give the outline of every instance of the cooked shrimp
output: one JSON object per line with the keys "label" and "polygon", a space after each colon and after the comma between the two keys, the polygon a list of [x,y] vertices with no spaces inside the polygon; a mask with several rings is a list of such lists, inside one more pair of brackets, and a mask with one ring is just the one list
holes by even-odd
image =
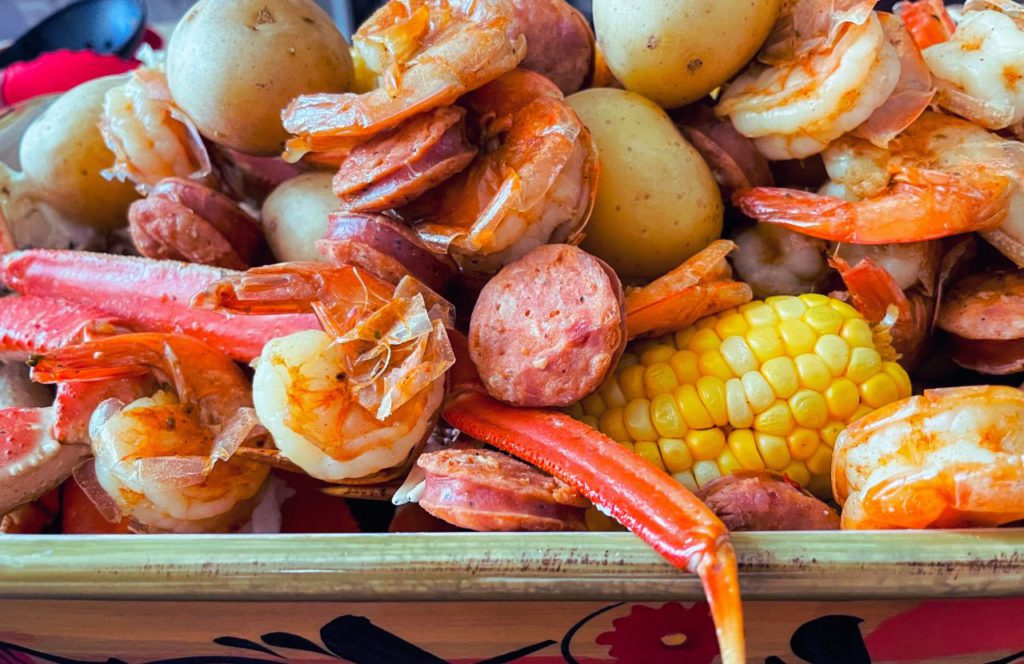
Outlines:
{"label": "cooked shrimp", "polygon": [[395,287],[354,266],[334,267],[316,263],[291,263],[259,268],[217,284],[197,296],[194,305],[240,313],[274,313],[315,310],[326,331],[312,330],[269,341],[255,364],[254,403],[260,422],[269,430],[281,455],[310,475],[331,482],[359,479],[401,464],[430,433],[444,394],[445,372],[455,362],[446,332],[451,313],[445,302],[409,277]]}
{"label": "cooked shrimp", "polygon": [[733,255],[733,265],[740,280],[750,285],[754,298],[763,298],[775,295],[795,295],[819,291],[824,288],[830,274],[826,254],[826,245],[824,241],[776,226],[758,223],[740,230],[733,238],[737,248]]}
{"label": "cooked shrimp", "polygon": [[202,179],[211,173],[211,161],[198,131],[189,119],[173,104],[163,71],[143,67],[133,72],[127,82],[107,91],[100,127],[105,142],[116,158],[115,164],[106,173],[123,181],[130,180],[144,193],[164,178],[171,177]]}
{"label": "cooked shrimp", "polygon": [[464,94],[480,87],[515,67],[526,56],[525,38],[509,34],[514,19],[510,3],[493,0],[389,0],[352,36],[356,59],[364,78],[375,78],[376,87],[365,93],[303,95],[292,101],[283,114],[284,127],[295,136],[288,144],[289,158],[298,158],[308,152],[344,151],[368,137],[396,126],[413,115],[451,104]]}
{"label": "cooked shrimp", "polygon": [[1002,386],[974,386],[926,391],[923,395],[892,403],[856,421],[841,433],[835,445],[832,477],[836,501],[843,507],[842,528],[852,529],[993,527],[1024,518],[1024,391]]}
{"label": "cooked shrimp", "polygon": [[877,15],[869,12],[862,22],[842,22],[823,43],[805,53],[798,49],[791,59],[769,65],[755,63],[729,86],[716,109],[717,115],[728,116],[741,134],[753,138],[759,150],[771,160],[800,159],[819,153],[832,141],[862,124],[887,100],[896,87],[900,74],[900,58],[894,47],[888,42]]}
{"label": "cooked shrimp", "polygon": [[938,101],[941,106],[988,129],[1003,129],[1024,121],[1024,7],[1009,0],[974,0],[966,4],[963,17],[950,39],[926,48],[923,55],[939,86]]}
{"label": "cooked shrimp", "polygon": [[269,472],[267,467],[232,455],[250,437],[256,424],[248,381],[231,359],[188,336],[144,333],[115,336],[61,349],[38,358],[32,373],[35,381],[67,383],[106,381],[128,377],[154,375],[167,387],[128,403],[108,398],[93,411],[89,431],[95,463],[93,468],[81,474],[93,499],[112,521],[130,516],[136,530],[180,533],[230,531],[247,522]]}
{"label": "cooked shrimp", "polygon": [[428,204],[403,212],[425,242],[439,252],[447,251],[466,273],[490,274],[541,245],[551,243],[577,243],[592,210],[598,170],[597,153],[589,132],[552,82],[533,72],[516,69],[468,96],[467,102],[486,149],[468,168],[431,193]]}
{"label": "cooked shrimp", "polygon": [[1007,230],[1008,217],[1017,205],[1023,144],[999,138],[970,123],[935,113],[925,113],[885,150],[851,137],[838,142],[825,153],[825,162],[833,181],[824,190],[851,199],[778,188],[756,188],[736,193],[733,200],[744,213],[760,221],[772,223],[821,239],[860,244],[909,243],[976,231]]}

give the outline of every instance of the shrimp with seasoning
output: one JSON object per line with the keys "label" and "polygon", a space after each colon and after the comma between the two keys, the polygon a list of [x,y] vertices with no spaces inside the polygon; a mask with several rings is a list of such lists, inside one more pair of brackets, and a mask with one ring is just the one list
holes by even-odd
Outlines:
{"label": "shrimp with seasoning", "polygon": [[192,338],[174,334],[134,333],[105,338],[56,350],[34,359],[33,379],[45,383],[98,383],[126,378],[153,377],[158,389],[128,403],[118,399],[106,399],[90,414],[89,435],[95,462],[76,470],[76,478],[108,519],[113,522],[129,516],[135,530],[143,532],[224,532],[238,529],[248,521],[269,473],[267,466],[234,456],[239,448],[250,443],[257,425],[248,381],[231,359]]}
{"label": "shrimp with seasoning", "polygon": [[973,386],[934,390],[893,403],[863,417],[841,432],[834,449],[833,484],[836,501],[842,506],[842,528],[849,529],[950,528],[998,526],[1024,518],[1024,391],[1002,386]]}

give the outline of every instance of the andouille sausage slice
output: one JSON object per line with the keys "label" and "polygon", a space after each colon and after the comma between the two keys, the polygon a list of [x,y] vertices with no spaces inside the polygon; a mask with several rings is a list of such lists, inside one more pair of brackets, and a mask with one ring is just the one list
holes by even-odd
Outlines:
{"label": "andouille sausage slice", "polygon": [[772,473],[753,471],[743,471],[719,478],[705,485],[697,494],[731,531],[837,530],[840,526],[839,516],[825,503],[797,486]]}
{"label": "andouille sausage slice", "polygon": [[571,405],[598,388],[623,351],[626,340],[624,296],[621,283],[608,265],[574,245],[543,245],[501,270],[483,289],[474,309],[470,324],[469,347],[471,357],[488,392],[495,398],[510,404],[529,407],[559,407]]}
{"label": "andouille sausage slice", "polygon": [[431,289],[440,292],[457,273],[457,268],[454,262],[445,255],[439,255],[430,251],[413,231],[394,218],[379,214],[352,212],[335,212],[330,215],[327,234],[317,244],[318,250],[329,260],[337,264],[353,264],[363,268],[387,281],[397,284],[404,275],[411,275]]}
{"label": "andouille sausage slice", "polygon": [[1024,270],[1017,270],[973,275],[953,285],[942,301],[936,325],[951,335],[951,356],[957,364],[970,370],[991,375],[1006,375],[1024,370],[1024,279]]}
{"label": "andouille sausage slice", "polygon": [[501,453],[488,450],[450,449],[421,455],[416,463],[425,471],[425,487],[418,504],[430,514],[458,527],[479,531],[548,531],[585,530],[584,515],[588,502],[568,485],[526,464]]}
{"label": "andouille sausage slice", "polygon": [[571,94],[581,89],[592,73],[595,55],[595,37],[585,17],[566,0],[512,0],[513,20],[511,32],[524,35],[527,41],[527,54],[520,67],[544,75],[557,85],[564,94]]}
{"label": "andouille sausage slice", "polygon": [[129,228],[132,239],[140,254],[153,259],[170,259],[240,270],[264,263],[271,253],[257,222],[237,205],[231,198],[196,181],[179,178],[169,178],[157,183],[147,198],[134,202],[129,209]]}

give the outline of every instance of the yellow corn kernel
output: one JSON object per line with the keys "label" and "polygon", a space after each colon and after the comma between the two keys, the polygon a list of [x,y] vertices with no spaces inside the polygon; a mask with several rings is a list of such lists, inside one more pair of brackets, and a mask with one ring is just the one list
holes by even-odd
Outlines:
{"label": "yellow corn kernel", "polygon": [[786,399],[793,395],[799,388],[799,382],[794,361],[788,357],[784,356],[770,359],[762,365],[761,372],[778,398]]}
{"label": "yellow corn kernel", "polygon": [[624,441],[631,440],[631,436],[625,426],[623,408],[612,408],[607,410],[600,416],[598,428],[603,433],[610,438],[617,441]]}
{"label": "yellow corn kernel", "polygon": [[856,383],[861,384],[882,370],[882,360],[880,354],[872,347],[856,347],[851,350],[850,360],[846,370],[845,375]]}
{"label": "yellow corn kernel", "polygon": [[632,452],[636,452],[635,445],[632,441],[618,441],[624,448]]}
{"label": "yellow corn kernel", "polygon": [[754,414],[749,405],[740,379],[732,378],[726,382],[726,401],[729,424],[736,428],[747,428],[753,425]]}
{"label": "yellow corn kernel", "polygon": [[732,337],[724,338],[720,348],[720,352],[732,371],[737,376],[741,376],[750,371],[758,370],[759,364],[744,337],[740,336],[730,336]]}
{"label": "yellow corn kernel", "polygon": [[850,347],[840,336],[830,334],[821,336],[816,343],[814,352],[825,362],[833,376],[839,376],[843,374],[847,367],[850,356]]}
{"label": "yellow corn kernel", "polygon": [[725,448],[716,460],[720,474],[724,476],[730,475],[734,472],[742,470],[743,468],[739,461],[734,455],[729,448]]}
{"label": "yellow corn kernel", "polygon": [[810,483],[811,475],[803,462],[794,461],[788,465],[782,471],[784,475],[804,488]]}
{"label": "yellow corn kernel", "polygon": [[884,373],[880,373],[875,375],[860,385],[861,401],[868,406],[877,409],[898,399],[898,389],[895,381],[888,375]]}
{"label": "yellow corn kernel", "polygon": [[695,460],[709,460],[717,458],[725,446],[726,440],[722,430],[718,428],[701,430],[690,430],[685,437],[685,441],[691,452]]}
{"label": "yellow corn kernel", "polygon": [[764,326],[771,327],[775,327],[781,321],[774,309],[763,302],[757,302],[755,301],[741,306],[738,310],[752,328]]}
{"label": "yellow corn kernel", "polygon": [[734,377],[734,373],[719,350],[701,352],[698,359],[699,369],[703,375],[714,376],[723,380],[727,380]]}
{"label": "yellow corn kernel", "polygon": [[641,364],[638,364],[627,368],[619,373],[619,382],[624,396],[627,402],[646,397],[646,392],[644,384],[644,377],[646,373],[646,367]]}
{"label": "yellow corn kernel", "polygon": [[673,370],[679,383],[682,384],[694,384],[701,376],[698,365],[698,357],[695,352],[688,350],[681,350],[673,354],[669,361],[669,365]]}
{"label": "yellow corn kernel", "polygon": [[627,399],[623,393],[619,381],[618,376],[613,372],[599,390],[599,392],[605,404],[610,408],[624,408],[627,403]]}
{"label": "yellow corn kernel", "polygon": [[787,436],[794,430],[795,422],[787,401],[777,400],[766,410],[755,417],[754,428],[760,432],[778,436]]}
{"label": "yellow corn kernel", "polygon": [[660,469],[665,470],[664,464],[662,460],[659,448],[656,442],[650,441],[637,441],[635,444],[635,452],[642,457],[649,461]]}
{"label": "yellow corn kernel", "polygon": [[788,401],[793,417],[800,426],[815,429],[819,428],[826,423],[829,415],[825,399],[820,393],[805,389],[800,389]]}
{"label": "yellow corn kernel", "polygon": [[675,347],[678,349],[686,349],[690,341],[698,329],[694,326],[690,326],[676,332],[672,335]]}
{"label": "yellow corn kernel", "polygon": [[659,344],[648,349],[640,355],[640,363],[649,366],[653,364],[666,362],[676,351],[675,346]]}
{"label": "yellow corn kernel", "polygon": [[864,416],[871,413],[874,409],[862,404],[854,413],[849,420],[850,423],[852,423]]}
{"label": "yellow corn kernel", "polygon": [[779,327],[779,332],[787,352],[790,357],[812,352],[818,337],[811,327],[799,319],[783,320]]}
{"label": "yellow corn kernel", "polygon": [[816,430],[802,427],[798,427],[787,438],[787,444],[791,457],[795,460],[802,461],[810,458],[820,445],[820,439]]}
{"label": "yellow corn kernel", "polygon": [[694,325],[698,330],[705,329],[714,329],[717,323],[718,319],[716,315],[710,315],[702,318],[697,321]]}
{"label": "yellow corn kernel", "polygon": [[743,375],[741,379],[748,402],[752,410],[756,414],[761,413],[774,403],[776,396],[770,385],[760,372],[752,371]]}
{"label": "yellow corn kernel", "polygon": [[646,396],[652,399],[658,395],[671,393],[679,385],[675,374],[672,368],[666,362],[658,362],[656,363],[647,365],[644,375],[644,387]]}
{"label": "yellow corn kernel", "polygon": [[806,304],[798,298],[793,296],[774,296],[766,298],[765,303],[772,307],[782,321],[798,319],[805,313],[808,308]]}
{"label": "yellow corn kernel", "polygon": [[661,436],[671,438],[684,436],[688,428],[672,394],[660,394],[651,401],[651,410],[654,427]]}
{"label": "yellow corn kernel", "polygon": [[820,431],[821,438],[824,444],[830,448],[834,447],[836,441],[839,435],[845,428],[846,423],[832,420],[826,423],[826,424]]}
{"label": "yellow corn kernel", "polygon": [[897,398],[900,399],[908,398],[912,393],[912,386],[911,381],[906,371],[896,362],[883,362],[883,372],[893,379],[897,387]]}
{"label": "yellow corn kernel", "polygon": [[758,432],[755,435],[755,442],[762,458],[766,466],[770,469],[780,471],[788,465],[791,460],[786,439],[782,437]]}
{"label": "yellow corn kernel", "polygon": [[856,384],[849,379],[843,377],[834,379],[824,392],[824,396],[829,414],[835,419],[846,420],[856,411],[860,404],[860,393]]}
{"label": "yellow corn kernel", "polygon": [[660,345],[655,339],[643,339],[637,341],[631,345],[631,350],[638,358],[642,358],[643,354],[655,348]]}
{"label": "yellow corn kernel", "polygon": [[567,411],[570,416],[576,419],[578,419],[586,414],[585,413],[581,402],[576,402],[568,407]]}
{"label": "yellow corn kernel", "polygon": [[706,328],[704,329],[699,329],[694,335],[687,346],[688,349],[699,354],[708,350],[715,350],[720,346],[721,340],[713,329]]}
{"label": "yellow corn kernel", "polygon": [[617,367],[620,371],[626,367],[635,365],[640,363],[639,357],[635,354],[631,352],[624,352],[620,358]]}
{"label": "yellow corn kernel", "polygon": [[674,473],[672,476],[676,481],[692,492],[698,491],[699,487],[693,474],[692,470],[687,470],[682,472]]}
{"label": "yellow corn kernel", "polygon": [[694,459],[690,450],[682,439],[678,438],[662,438],[658,440],[658,444],[665,467],[671,473],[676,473],[688,470],[693,466]]}
{"label": "yellow corn kernel", "polygon": [[592,393],[583,399],[580,403],[582,410],[582,414],[590,415],[595,417],[599,417],[607,410],[607,406],[599,393]]}
{"label": "yellow corn kernel", "polygon": [[805,462],[807,469],[814,475],[827,475],[831,472],[831,468],[833,453],[831,448],[825,445],[818,445],[811,456]]}
{"label": "yellow corn kernel", "polygon": [[827,306],[829,304],[830,298],[823,294],[811,293],[807,293],[798,296],[800,300],[804,302],[809,308],[815,308],[823,305]]}
{"label": "yellow corn kernel", "polygon": [[729,435],[727,440],[729,448],[743,467],[750,470],[764,470],[765,464],[760,454],[755,439],[755,433],[749,429],[734,429]]}
{"label": "yellow corn kernel", "polygon": [[782,356],[785,351],[783,343],[776,326],[759,326],[751,329],[745,337],[755,356],[759,362],[763,363],[771,359]]}
{"label": "yellow corn kernel", "polygon": [[830,298],[828,302],[830,307],[837,311],[844,319],[863,319],[861,315],[855,308],[848,304],[834,298]]}
{"label": "yellow corn kernel", "polygon": [[676,389],[673,395],[687,425],[691,429],[707,429],[716,425],[701,400],[694,385],[685,384]]}
{"label": "yellow corn kernel", "polygon": [[832,381],[832,376],[828,367],[822,359],[813,353],[804,353],[794,359],[798,378],[801,386],[822,393]]}
{"label": "yellow corn kernel", "polygon": [[730,337],[745,335],[750,327],[743,315],[736,312],[726,314],[723,312],[719,317],[718,321],[714,329],[718,335],[723,341]]}
{"label": "yellow corn kernel", "polygon": [[598,428],[598,418],[589,415],[585,415],[581,417],[580,416],[579,421],[585,424],[591,428],[597,430]]}
{"label": "yellow corn kernel", "polygon": [[837,311],[826,304],[825,306],[811,306],[803,315],[802,320],[819,335],[833,334],[838,335],[842,327],[844,319]]}
{"label": "yellow corn kernel", "polygon": [[853,318],[845,321],[839,334],[852,348],[874,348],[874,337],[869,324],[863,318]]}
{"label": "yellow corn kernel", "polygon": [[722,379],[712,376],[705,376],[697,381],[697,392],[716,426],[724,426],[729,423],[725,383]]}
{"label": "yellow corn kernel", "polygon": [[721,475],[718,466],[715,461],[709,460],[695,462],[692,471],[699,488],[722,476]]}
{"label": "yellow corn kernel", "polygon": [[654,440],[659,437],[650,418],[650,402],[646,399],[633,399],[626,407],[624,413],[624,425],[632,440],[636,441],[643,440]]}

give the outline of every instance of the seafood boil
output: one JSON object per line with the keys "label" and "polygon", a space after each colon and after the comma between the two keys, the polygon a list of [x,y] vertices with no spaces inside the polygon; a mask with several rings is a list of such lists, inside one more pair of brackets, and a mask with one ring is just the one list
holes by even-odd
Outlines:
{"label": "seafood boil", "polygon": [[[347,41],[312,0],[199,0],[161,53],[123,77],[90,81],[54,100],[22,135],[17,163],[0,168],[0,534],[207,533],[326,531],[354,527],[348,506],[369,500],[416,507],[436,519],[360,522],[362,530],[545,531],[629,530],[705,588],[725,664],[745,662],[741,580],[729,532],[1021,527],[1024,517],[1024,166],[1024,6],[1010,0],[970,0],[952,12],[935,0],[908,0],[885,12],[872,1],[594,0],[594,24],[564,0],[387,0]],[[293,485],[343,519],[295,518]],[[708,30],[737,41],[726,54]]]}

